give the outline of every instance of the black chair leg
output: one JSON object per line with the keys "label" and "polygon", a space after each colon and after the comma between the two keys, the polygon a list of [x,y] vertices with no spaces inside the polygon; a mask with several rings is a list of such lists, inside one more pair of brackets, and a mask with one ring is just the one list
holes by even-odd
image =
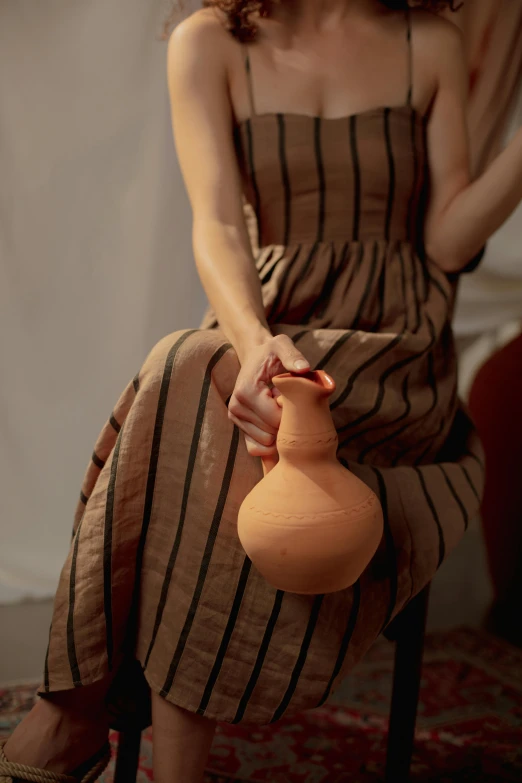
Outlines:
{"label": "black chair leg", "polygon": [[415,726],[420,686],[422,659],[429,593],[429,584],[411,601],[394,621],[393,636],[396,643],[392,698],[388,733],[385,783],[408,783],[413,749]]}
{"label": "black chair leg", "polygon": [[141,729],[135,728],[130,728],[119,733],[118,747],[117,751],[114,778],[114,783],[134,783],[137,778],[141,739]]}

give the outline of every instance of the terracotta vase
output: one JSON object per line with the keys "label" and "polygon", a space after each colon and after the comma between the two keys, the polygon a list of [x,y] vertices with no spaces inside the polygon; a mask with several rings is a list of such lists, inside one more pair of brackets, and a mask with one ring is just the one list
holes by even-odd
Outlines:
{"label": "terracotta vase", "polygon": [[383,533],[383,517],[380,502],[372,490],[339,462],[336,456],[338,439],[330,412],[328,398],[335,389],[335,381],[325,371],[312,371],[305,374],[284,373],[273,378],[273,384],[281,392],[282,416],[277,438],[278,457],[263,459],[264,477],[247,496],[240,507],[238,518],[238,534],[243,547],[255,566],[270,584],[281,590],[303,594],[329,593],[349,587],[357,580],[375,554]]}

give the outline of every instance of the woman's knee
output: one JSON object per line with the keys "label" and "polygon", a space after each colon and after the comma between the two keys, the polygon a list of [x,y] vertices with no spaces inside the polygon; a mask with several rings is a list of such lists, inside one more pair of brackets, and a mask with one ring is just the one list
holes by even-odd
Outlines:
{"label": "woman's knee", "polygon": [[222,332],[217,329],[184,329],[170,333],[159,340],[150,351],[140,371],[140,381],[155,378],[161,379],[167,372],[188,373],[201,377],[207,372],[212,373],[217,365],[226,366],[228,376],[231,370],[239,371],[239,364],[235,351]]}

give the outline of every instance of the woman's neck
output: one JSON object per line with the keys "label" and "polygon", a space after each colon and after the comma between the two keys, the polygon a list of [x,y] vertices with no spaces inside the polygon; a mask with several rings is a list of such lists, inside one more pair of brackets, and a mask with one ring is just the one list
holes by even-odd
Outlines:
{"label": "woman's neck", "polygon": [[355,13],[360,16],[374,15],[378,10],[383,8],[379,0],[279,0],[273,6],[272,18],[283,23],[286,27],[294,32],[311,33],[327,32],[335,29],[347,19]]}

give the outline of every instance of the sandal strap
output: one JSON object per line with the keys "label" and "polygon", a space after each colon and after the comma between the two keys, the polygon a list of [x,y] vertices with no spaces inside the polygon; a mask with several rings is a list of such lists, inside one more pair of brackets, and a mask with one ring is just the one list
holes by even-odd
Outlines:
{"label": "sandal strap", "polygon": [[13,762],[9,762],[5,756],[4,749],[7,739],[5,739],[0,742],[0,783],[12,783],[15,781],[22,783],[93,783],[99,776],[107,766],[111,757],[110,746],[107,742],[106,752],[80,781],[77,777],[58,773],[26,765]]}
{"label": "sandal strap", "polygon": [[[107,741],[106,745],[104,746],[105,752],[84,776],[79,783],[94,783],[106,768],[111,760],[111,756],[112,756],[110,743]],[[75,783],[78,783],[77,778],[75,778]]]}

